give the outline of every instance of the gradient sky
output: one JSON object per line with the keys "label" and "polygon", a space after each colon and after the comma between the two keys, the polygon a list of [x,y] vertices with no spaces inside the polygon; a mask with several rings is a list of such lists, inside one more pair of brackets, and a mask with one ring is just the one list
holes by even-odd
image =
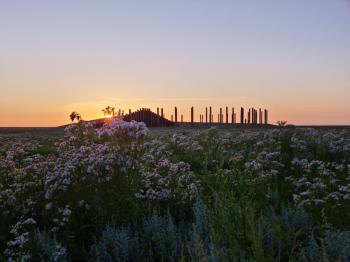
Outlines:
{"label": "gradient sky", "polygon": [[215,108],[214,117],[220,106],[253,106],[270,109],[270,123],[281,119],[296,124],[350,124],[350,0],[278,0],[206,1],[202,0],[150,1],[33,1],[0,0],[0,126],[54,126],[67,123],[69,113],[74,110],[80,112],[85,120],[102,116],[101,108],[110,105],[117,108],[164,107],[166,116],[170,116],[173,106],[177,105],[188,120],[191,104],[195,107],[196,118],[209,104]]}

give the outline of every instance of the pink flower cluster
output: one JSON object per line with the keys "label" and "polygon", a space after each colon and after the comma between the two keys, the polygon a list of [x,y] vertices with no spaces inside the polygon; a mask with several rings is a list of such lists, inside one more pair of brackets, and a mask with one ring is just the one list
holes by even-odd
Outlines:
{"label": "pink flower cluster", "polygon": [[193,173],[190,169],[190,165],[184,162],[171,163],[168,159],[162,159],[153,170],[147,171],[141,173],[141,190],[135,195],[137,198],[158,201],[174,200],[176,201],[183,202],[190,201],[196,198],[199,182],[195,180],[195,177]]}
{"label": "pink flower cluster", "polygon": [[145,124],[146,123],[141,122],[131,121],[132,122],[127,122],[120,119],[115,119],[110,122],[104,124],[101,128],[96,130],[97,135],[99,138],[107,136],[108,137],[112,137],[116,136],[125,135],[129,137],[137,138],[145,136],[148,132],[149,131]]}

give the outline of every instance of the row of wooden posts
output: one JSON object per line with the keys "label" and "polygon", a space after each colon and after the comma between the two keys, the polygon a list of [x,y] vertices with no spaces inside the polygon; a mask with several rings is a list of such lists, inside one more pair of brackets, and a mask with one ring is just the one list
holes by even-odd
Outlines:
{"label": "row of wooden posts", "polygon": [[[230,114],[229,109],[226,105],[224,113],[222,108],[219,109],[219,113],[217,115],[217,121],[214,120],[214,116],[213,111],[211,106],[205,108],[205,114],[200,114],[199,119],[196,123],[215,124],[213,123],[224,124],[264,124],[268,124],[268,110],[259,108],[258,110],[252,107],[247,110],[245,115],[245,110],[242,106],[240,109],[240,120],[241,121],[237,122],[237,114],[232,106]],[[129,114],[123,117],[125,120],[129,121],[133,120],[145,122],[148,126],[169,126],[180,123],[184,123],[183,114],[180,115],[180,119],[178,119],[178,110],[176,106],[174,108],[174,114],[171,114],[171,121],[165,118],[164,112],[163,108],[157,108],[157,112],[153,113],[150,109],[146,108],[142,108],[134,112],[129,109]],[[195,123],[194,117],[194,106],[191,107],[190,121],[191,125]]]}
{"label": "row of wooden posts", "polygon": [[[205,107],[205,114],[199,114],[199,123],[205,123],[210,124],[214,123],[223,124],[237,124],[237,114],[232,106],[230,114],[229,109],[226,105],[225,115],[223,112],[223,108],[219,108],[219,112],[217,115],[217,122],[214,121],[214,115],[212,112],[212,107]],[[268,124],[268,110],[259,108],[259,110],[253,108],[249,108],[245,117],[245,110],[242,106],[240,109],[240,124]],[[177,111],[177,106],[174,109],[174,118],[171,114],[171,120],[178,124]],[[194,108],[192,105],[191,110],[191,123],[195,123],[194,118]],[[183,115],[181,115],[181,122],[183,122]],[[163,112],[162,115],[163,117]]]}

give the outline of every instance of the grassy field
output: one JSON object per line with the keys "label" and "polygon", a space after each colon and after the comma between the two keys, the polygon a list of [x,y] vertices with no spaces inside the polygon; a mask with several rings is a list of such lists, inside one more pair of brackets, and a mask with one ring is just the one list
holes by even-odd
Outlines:
{"label": "grassy field", "polygon": [[154,128],[149,130],[141,123],[115,121],[95,130],[93,123],[82,123],[62,129],[0,129],[0,261],[350,261],[350,129],[345,127],[307,128],[171,128]]}
{"label": "grassy field", "polygon": [[0,134],[10,134],[8,135],[15,134],[32,134],[43,135],[47,135],[64,134],[64,128],[57,127],[0,127]]}

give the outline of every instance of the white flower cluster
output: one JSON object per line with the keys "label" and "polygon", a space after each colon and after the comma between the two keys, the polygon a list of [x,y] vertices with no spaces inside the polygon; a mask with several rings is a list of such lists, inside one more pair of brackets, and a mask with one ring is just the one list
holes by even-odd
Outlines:
{"label": "white flower cluster", "polygon": [[104,144],[94,144],[87,146],[81,146],[76,149],[74,148],[70,150],[64,151],[56,161],[53,171],[48,172],[45,181],[45,186],[46,190],[45,197],[48,201],[58,192],[63,191],[67,191],[68,188],[75,190],[83,183],[95,181],[95,183],[102,183],[110,181],[113,175],[116,171],[126,173],[133,165],[133,161],[128,155],[119,153],[116,149]]}
{"label": "white flower cluster", "polygon": [[117,137],[123,135],[130,137],[137,138],[145,136],[148,132],[149,131],[144,122],[137,122],[133,120],[131,122],[127,122],[117,118],[115,119],[114,119],[110,122],[105,123],[100,129],[97,129],[97,136],[101,138],[102,137]]}
{"label": "white flower cluster", "polygon": [[338,205],[348,205],[350,198],[350,177],[347,173],[347,169],[346,165],[316,160],[299,159],[295,158],[292,162],[293,169],[295,170],[295,175],[286,177],[285,180],[293,186],[294,190],[294,200],[298,205],[303,206],[317,205],[329,203],[335,203]]}
{"label": "white flower cluster", "polygon": [[22,219],[17,222],[12,228],[10,232],[13,236],[13,239],[7,242],[7,248],[4,252],[5,255],[8,259],[8,261],[23,261],[23,262],[32,260],[31,259],[31,255],[28,251],[26,247],[27,244],[28,246],[29,240],[29,234],[28,227],[29,227],[36,224],[36,221],[32,218],[27,218],[29,219],[22,220]]}
{"label": "white flower cluster", "polygon": [[55,226],[52,228],[51,229],[52,232],[56,232],[60,229],[58,228],[63,228],[69,221],[70,217],[72,213],[72,212],[69,205],[67,205],[63,208],[59,208],[58,211],[58,217],[54,218],[53,221],[53,222]]}
{"label": "white flower cluster", "polygon": [[138,198],[156,201],[177,200],[181,202],[194,200],[197,195],[198,183],[190,169],[189,164],[183,162],[173,163],[166,159],[162,159],[159,163],[157,167],[150,171],[141,172],[141,184],[142,188],[135,196]]}
{"label": "white flower cluster", "polygon": [[280,152],[268,152],[264,151],[260,153],[259,153],[257,157],[254,159],[250,161],[245,163],[245,170],[253,174],[259,179],[265,180],[273,177],[277,175],[278,175],[279,171],[278,170],[282,168],[283,164],[280,163]]}

